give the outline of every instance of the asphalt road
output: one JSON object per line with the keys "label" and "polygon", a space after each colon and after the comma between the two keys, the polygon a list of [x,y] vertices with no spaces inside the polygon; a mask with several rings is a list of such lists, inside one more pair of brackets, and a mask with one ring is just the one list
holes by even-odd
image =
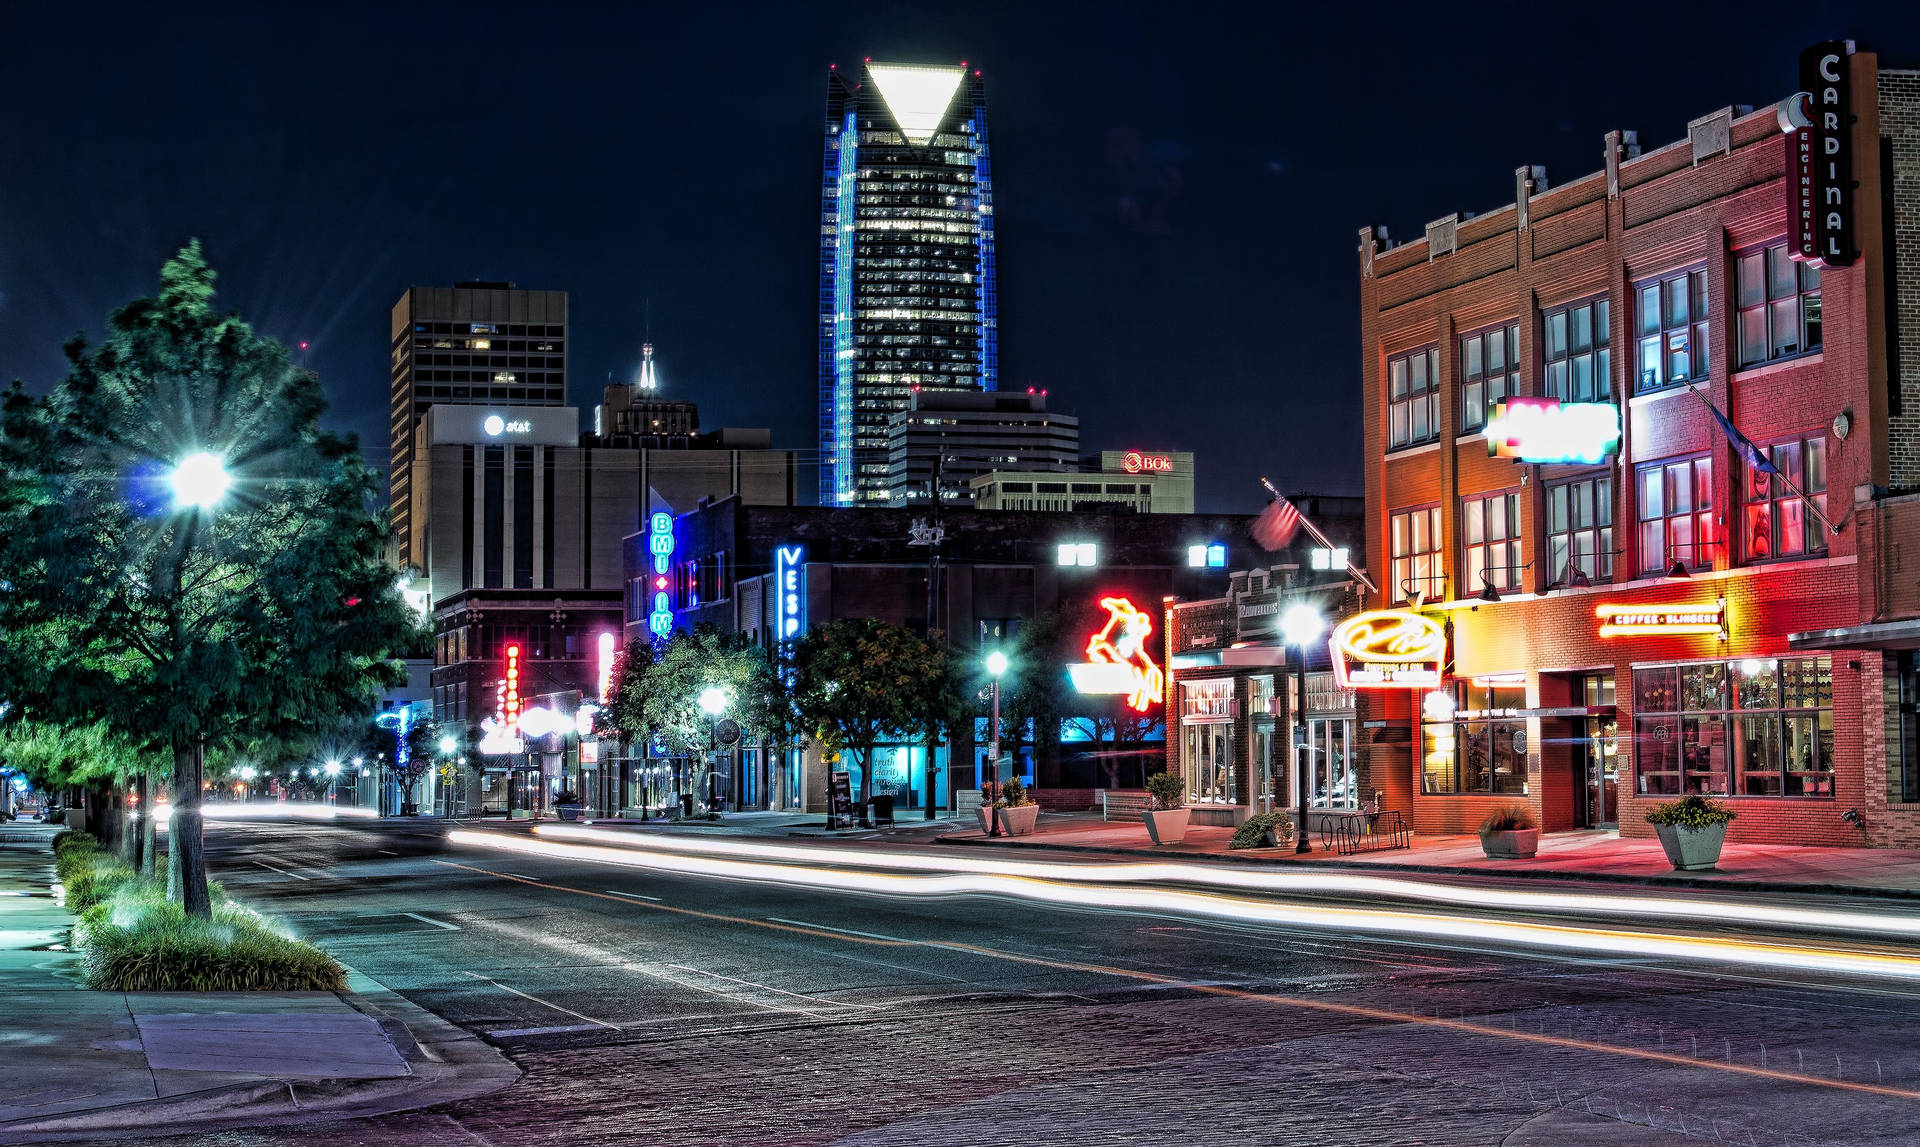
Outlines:
{"label": "asphalt road", "polygon": [[1736,967],[1555,955],[1475,941],[1410,941],[1339,932],[1231,924],[1136,909],[1076,909],[978,894],[907,898],[658,872],[447,844],[441,825],[216,825],[209,827],[210,864],[232,893],[324,945],[349,965],[500,1046],[527,1074],[492,1097],[419,1113],[168,1139],[203,1144],[692,1144],[1629,1143],[1689,1140],[1740,1143],[1920,1143],[1920,984],[1806,972],[1785,947],[1776,967]]}

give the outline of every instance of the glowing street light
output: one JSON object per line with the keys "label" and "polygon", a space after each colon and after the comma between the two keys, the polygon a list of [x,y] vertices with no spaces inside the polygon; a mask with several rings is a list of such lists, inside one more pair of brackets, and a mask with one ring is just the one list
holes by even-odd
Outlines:
{"label": "glowing street light", "polygon": [[180,461],[169,474],[169,483],[174,495],[175,507],[178,511],[193,508],[204,510],[212,508],[226,495],[233,482],[220,455],[202,451],[190,455]]}
{"label": "glowing street light", "polygon": [[698,704],[703,713],[712,718],[717,718],[725,712],[729,698],[724,689],[713,685],[703,690],[698,699]]}
{"label": "glowing street light", "polygon": [[1303,603],[1296,603],[1283,612],[1280,623],[1283,640],[1296,650],[1295,732],[1292,756],[1297,794],[1296,854],[1310,853],[1307,812],[1310,796],[1307,749],[1305,661],[1306,647],[1316,641],[1325,631],[1325,619],[1316,607]]}
{"label": "glowing street light", "polygon": [[444,755],[450,756],[454,754],[458,745],[457,740],[451,735],[443,735],[439,740],[438,745],[440,752]]}

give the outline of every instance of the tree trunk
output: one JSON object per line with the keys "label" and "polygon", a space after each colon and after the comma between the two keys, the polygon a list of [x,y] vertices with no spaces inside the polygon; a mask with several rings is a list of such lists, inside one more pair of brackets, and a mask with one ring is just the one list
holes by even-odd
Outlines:
{"label": "tree trunk", "polygon": [[118,804],[112,786],[96,781],[87,784],[84,791],[84,806],[91,831],[99,839],[101,851],[111,854],[119,852],[123,836],[121,829]]}
{"label": "tree trunk", "polygon": [[191,744],[176,743],[170,840],[170,898],[182,905],[188,915],[207,918],[211,907],[205,867],[201,786],[204,767],[204,740],[197,739]]}
{"label": "tree trunk", "polygon": [[142,814],[140,824],[139,864],[135,867],[142,874],[151,878],[155,873],[157,827],[157,803],[158,787],[155,772],[150,766],[143,769],[138,781]]}

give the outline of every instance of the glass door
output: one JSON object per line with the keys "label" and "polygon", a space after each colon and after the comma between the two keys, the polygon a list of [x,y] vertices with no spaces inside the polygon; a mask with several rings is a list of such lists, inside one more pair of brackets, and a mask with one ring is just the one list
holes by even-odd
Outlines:
{"label": "glass door", "polygon": [[1582,739],[1584,756],[1585,806],[1584,826],[1590,828],[1618,828],[1617,762],[1617,724],[1610,718],[1591,717],[1585,719],[1585,735]]}

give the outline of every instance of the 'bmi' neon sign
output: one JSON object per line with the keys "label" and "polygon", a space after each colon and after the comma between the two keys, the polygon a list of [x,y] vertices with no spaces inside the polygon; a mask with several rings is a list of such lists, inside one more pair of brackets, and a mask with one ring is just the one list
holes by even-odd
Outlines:
{"label": "'bmi' neon sign", "polygon": [[664,637],[672,631],[673,621],[670,598],[668,593],[670,560],[675,548],[671,516],[664,512],[655,512],[650,519],[649,549],[652,556],[652,609],[649,616],[649,629],[654,635]]}
{"label": "'bmi' neon sign", "polygon": [[1146,641],[1152,630],[1152,619],[1124,597],[1105,597],[1099,603],[1109,612],[1106,624],[1090,638],[1086,648],[1087,662],[1069,666],[1069,675],[1077,691],[1092,694],[1125,694],[1129,707],[1145,713],[1152,704],[1162,699],[1165,676],[1147,651]]}

